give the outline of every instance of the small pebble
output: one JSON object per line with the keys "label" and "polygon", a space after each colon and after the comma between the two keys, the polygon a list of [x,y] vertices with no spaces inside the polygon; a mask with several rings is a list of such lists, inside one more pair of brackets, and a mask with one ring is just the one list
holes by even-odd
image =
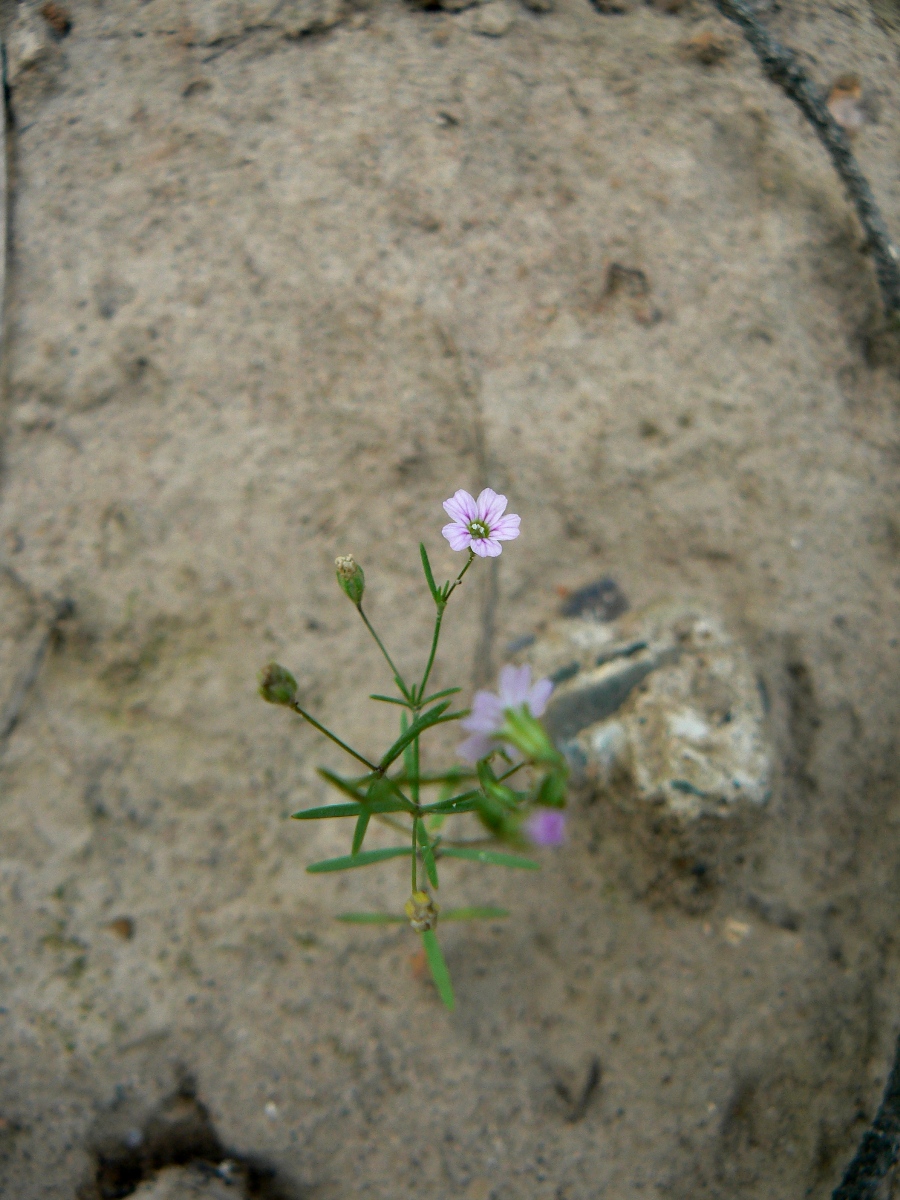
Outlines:
{"label": "small pebble", "polygon": [[472,14],[472,18],[470,27],[473,32],[490,37],[500,37],[507,33],[514,21],[514,15],[511,6],[504,0],[490,0],[490,2],[475,9]]}
{"label": "small pebble", "polygon": [[59,37],[65,37],[72,29],[72,19],[69,10],[62,5],[49,0],[39,8],[40,14],[47,23]]}
{"label": "small pebble", "polygon": [[109,922],[106,928],[111,932],[124,940],[132,940],[135,930],[135,922],[131,917],[125,916],[121,916]]}
{"label": "small pebble", "polygon": [[835,121],[850,135],[858,133],[866,123],[866,116],[862,104],[862,92],[859,78],[854,75],[841,75],[833,84],[828,97],[827,107]]}
{"label": "small pebble", "polygon": [[731,39],[710,30],[705,30],[698,33],[686,41],[683,48],[689,57],[706,66],[711,66],[721,63],[732,53],[733,45]]}

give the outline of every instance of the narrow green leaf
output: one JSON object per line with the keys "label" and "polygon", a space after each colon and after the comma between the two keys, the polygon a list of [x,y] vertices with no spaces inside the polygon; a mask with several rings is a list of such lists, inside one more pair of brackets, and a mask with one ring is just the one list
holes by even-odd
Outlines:
{"label": "narrow green leaf", "polygon": [[477,799],[480,793],[476,791],[471,791],[449,799],[424,806],[420,809],[424,813],[445,813],[450,814],[474,811],[477,806]]}
{"label": "narrow green leaf", "polygon": [[452,687],[433,694],[420,702],[423,704],[429,704],[436,700],[459,693],[463,690],[458,687]]}
{"label": "narrow green leaf", "polygon": [[492,865],[499,865],[516,868],[529,869],[540,869],[540,864],[534,860],[521,856],[482,849],[461,847],[452,847],[441,845],[438,852],[441,857],[450,857],[469,860]]}
{"label": "narrow green leaf", "polygon": [[346,913],[338,915],[336,919],[345,923],[364,924],[402,924],[406,922],[406,917],[383,913],[360,913]]}
{"label": "narrow green leaf", "polygon": [[[417,780],[421,786],[434,786],[441,785],[446,787],[457,786],[477,779],[477,775],[473,772],[462,769],[455,769],[442,773],[434,773],[424,772],[420,773]],[[395,783],[402,785],[410,782],[404,770],[391,777]]]}
{"label": "narrow green leaf", "polygon": [[420,543],[420,553],[424,572],[431,595],[436,604],[439,603],[440,597],[439,591],[435,583],[430,563],[424,543]]}
{"label": "narrow green leaf", "polygon": [[443,910],[440,915],[440,921],[453,920],[498,919],[509,917],[509,911],[501,908],[486,906],[475,906],[447,910]]}
{"label": "narrow green leaf", "polygon": [[437,870],[433,848],[427,832],[422,821],[417,821],[416,825],[419,844],[421,848],[424,865],[430,882],[435,889],[439,887]]}
{"label": "narrow green leaf", "polygon": [[299,811],[291,815],[292,819],[321,819],[325,818],[358,816],[360,812],[360,804],[333,804]]}
{"label": "narrow green leaf", "polygon": [[369,698],[374,700],[401,706],[405,708],[410,708],[409,702],[405,699],[386,696],[379,694],[370,694]]}
{"label": "narrow green leaf", "polygon": [[439,994],[445,1006],[452,1012],[456,1006],[449,971],[436,936],[433,930],[426,930],[422,935],[423,945],[430,970]]}
{"label": "narrow green leaf", "polygon": [[358,855],[361,849],[371,816],[371,811],[367,810],[360,813],[355,827],[352,844],[351,855]]}
{"label": "narrow green leaf", "polygon": [[383,771],[395,761],[409,744],[426,729],[443,722],[457,719],[465,714],[463,712],[444,715],[450,704],[449,699],[437,705],[416,719],[401,735],[383,756],[378,768]]}
{"label": "narrow green leaf", "polygon": [[325,768],[320,767],[316,771],[322,778],[332,786],[358,802],[362,803],[365,799],[365,795],[360,793],[358,789],[359,785],[353,781],[345,779],[331,771]]}
{"label": "narrow green leaf", "polygon": [[321,873],[339,871],[379,863],[396,857],[407,856],[411,855],[411,847],[406,846],[365,851],[355,854],[322,861],[309,865],[306,869],[308,873]]}

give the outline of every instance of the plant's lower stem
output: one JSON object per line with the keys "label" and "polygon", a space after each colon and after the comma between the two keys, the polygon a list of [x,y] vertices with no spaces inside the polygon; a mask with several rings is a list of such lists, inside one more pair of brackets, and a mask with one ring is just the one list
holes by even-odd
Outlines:
{"label": "plant's lower stem", "polygon": [[418,842],[418,827],[419,819],[414,817],[412,832],[411,876],[412,889],[412,893],[417,892],[417,864]]}
{"label": "plant's lower stem", "polygon": [[[419,778],[420,760],[420,754],[419,739],[417,736],[413,741],[412,747],[413,755],[413,778],[410,782],[410,790],[413,803],[418,806],[420,799],[420,782]],[[417,719],[419,715],[419,709],[413,709],[413,720]]]}

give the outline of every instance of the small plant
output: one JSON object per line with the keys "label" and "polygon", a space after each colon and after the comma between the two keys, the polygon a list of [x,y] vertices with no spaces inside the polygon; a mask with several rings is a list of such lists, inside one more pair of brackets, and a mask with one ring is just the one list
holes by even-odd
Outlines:
{"label": "small plant", "polygon": [[[299,701],[297,682],[286,668],[271,662],[261,671],[259,691],[265,701],[292,709],[362,766],[364,772],[345,776],[320,767],[319,775],[342,796],[342,802],[293,813],[298,820],[355,819],[349,855],[310,864],[309,873],[340,871],[407,857],[411,873],[411,892],[401,913],[344,913],[337,919],[358,924],[408,923],[421,937],[426,958],[442,1001],[452,1011],[454,999],[449,972],[436,935],[439,910],[429,888],[436,892],[444,859],[459,859],[515,868],[537,869],[540,865],[527,855],[494,848],[504,842],[514,851],[528,845],[554,845],[563,842],[567,767],[540,721],[553,687],[548,679],[532,684],[530,667],[502,669],[497,693],[476,692],[471,710],[451,708],[458,686],[428,694],[447,604],[476,559],[499,556],[502,542],[518,537],[520,517],[505,513],[507,498],[485,488],[476,499],[461,489],[443,505],[452,520],[441,531],[454,551],[468,551],[468,558],[455,579],[437,586],[424,543],[420,544],[421,564],[435,610],[434,635],[420,681],[410,684],[404,679],[363,609],[365,578],[362,568],[349,555],[336,559],[337,583],[355,607],[390,669],[397,695],[371,694],[371,700],[399,707],[399,735],[376,761],[371,761],[306,712]],[[456,720],[469,735],[457,749],[466,766],[455,765],[428,772],[421,767],[421,738],[440,725]],[[397,846],[365,850],[365,838],[373,818],[404,836]],[[460,839],[446,836],[447,819],[473,813],[487,836]],[[488,906],[444,910],[442,921],[505,917],[506,911]]]}

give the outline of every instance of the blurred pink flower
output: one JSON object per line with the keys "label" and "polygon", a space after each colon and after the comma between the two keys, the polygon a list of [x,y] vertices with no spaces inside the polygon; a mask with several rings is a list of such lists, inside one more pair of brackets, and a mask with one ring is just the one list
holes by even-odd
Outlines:
{"label": "blurred pink flower", "polygon": [[519,536],[520,516],[513,514],[503,515],[507,505],[507,497],[496,494],[491,488],[485,488],[476,500],[462,488],[442,505],[452,519],[451,523],[443,527],[442,533],[454,551],[469,549],[481,557],[496,557],[502,553],[501,541],[512,540]]}
{"label": "blurred pink flower", "polygon": [[557,809],[543,808],[537,810],[530,816],[525,825],[526,834],[532,843],[539,846],[556,846],[564,843],[566,835],[564,814]]}
{"label": "blurred pink flower", "polygon": [[505,710],[525,705],[533,717],[539,718],[543,715],[554,685],[549,679],[542,679],[532,685],[530,665],[519,667],[507,665],[500,670],[498,694],[482,690],[475,694],[470,715],[461,721],[461,726],[473,735],[458,746],[458,752],[465,761],[475,763],[500,747],[492,736],[503,726]]}

